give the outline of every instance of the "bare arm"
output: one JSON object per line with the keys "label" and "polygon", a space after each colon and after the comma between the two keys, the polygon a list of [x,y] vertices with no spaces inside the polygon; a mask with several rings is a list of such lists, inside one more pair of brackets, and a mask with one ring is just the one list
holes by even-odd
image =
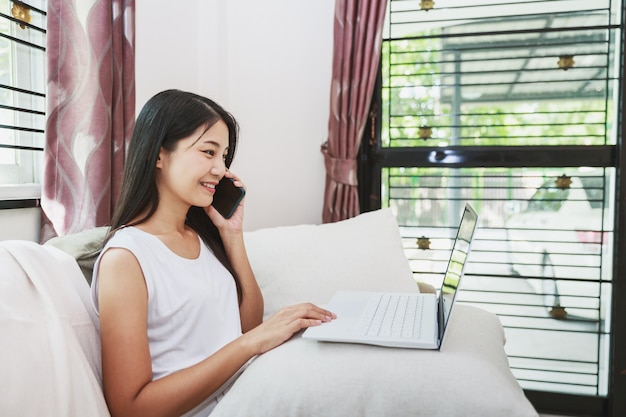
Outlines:
{"label": "bare arm", "polygon": [[197,364],[152,382],[152,368],[147,335],[147,317],[148,295],[141,269],[135,257],[126,249],[109,249],[101,258],[99,270],[99,300],[104,394],[112,416],[155,417],[180,415],[190,410],[216,391],[252,357],[273,348],[286,340],[298,330],[330,320],[331,313],[310,304],[305,304],[284,309],[266,322],[225,346],[214,354]]}
{"label": "bare arm", "polygon": [[245,339],[238,339],[199,364],[152,382],[152,367],[147,336],[147,291],[141,269],[135,257],[125,249],[110,249],[104,254],[100,263],[99,278],[99,298],[104,391],[112,415],[153,416],[180,415],[194,407],[214,392],[249,359],[256,354],[256,348],[247,345]]}

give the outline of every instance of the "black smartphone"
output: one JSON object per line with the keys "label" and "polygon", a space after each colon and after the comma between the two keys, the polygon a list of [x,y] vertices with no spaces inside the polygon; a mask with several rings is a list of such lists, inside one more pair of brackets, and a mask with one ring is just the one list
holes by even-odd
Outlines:
{"label": "black smartphone", "polygon": [[234,179],[223,177],[221,181],[217,184],[212,205],[224,218],[230,218],[234,213],[239,204],[245,195],[245,190],[242,188],[234,185]]}

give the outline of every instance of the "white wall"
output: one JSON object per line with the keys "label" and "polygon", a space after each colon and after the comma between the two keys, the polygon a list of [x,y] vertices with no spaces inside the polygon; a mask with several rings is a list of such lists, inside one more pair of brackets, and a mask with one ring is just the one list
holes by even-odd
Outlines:
{"label": "white wall", "polygon": [[[189,90],[213,98],[235,115],[241,125],[241,141],[232,169],[244,180],[248,189],[246,204],[246,229],[305,223],[320,224],[325,175],[322,156],[319,149],[327,134],[332,51],[334,0],[179,0],[175,2],[160,0],[136,0],[136,70],[137,112],[149,97],[163,89],[174,88]],[[39,214],[37,209],[0,210],[0,239],[38,239]]]}
{"label": "white wall", "polygon": [[[41,213],[39,208],[27,208],[25,209],[6,209],[0,210],[0,241],[7,240],[25,240],[38,241],[41,221]],[[38,185],[33,184],[29,186],[14,186],[6,185],[0,186],[0,200],[24,200],[39,199],[41,195],[41,191]]]}
{"label": "white wall", "polygon": [[26,209],[8,209],[0,211],[0,241],[5,240],[24,240],[39,241],[39,232],[41,220],[41,214],[39,208],[28,208]]}
{"label": "white wall", "polygon": [[[168,88],[186,89],[213,98],[234,114],[241,126],[241,141],[232,169],[243,179],[248,189],[246,201],[246,230],[253,230],[264,227],[305,223],[320,224],[325,175],[320,146],[327,136],[329,98],[332,54],[334,0],[180,0],[174,8],[169,0],[136,0],[136,74],[138,111],[145,101],[155,93]],[[190,16],[197,16],[196,23],[188,21]]]}

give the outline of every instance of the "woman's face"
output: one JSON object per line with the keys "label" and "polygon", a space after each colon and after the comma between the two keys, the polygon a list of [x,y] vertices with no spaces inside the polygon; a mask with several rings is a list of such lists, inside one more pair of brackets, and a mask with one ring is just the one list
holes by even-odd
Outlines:
{"label": "woman's face", "polygon": [[203,126],[196,130],[192,135],[178,141],[175,150],[170,152],[162,148],[157,163],[157,184],[162,205],[165,201],[181,202],[188,206],[206,207],[212,203],[216,185],[226,172],[225,158],[228,153],[229,137],[228,127],[221,119],[208,129]]}

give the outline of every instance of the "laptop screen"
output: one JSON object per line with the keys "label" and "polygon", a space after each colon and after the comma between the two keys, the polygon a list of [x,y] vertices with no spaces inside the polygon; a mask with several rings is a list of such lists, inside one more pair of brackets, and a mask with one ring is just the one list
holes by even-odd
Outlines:
{"label": "laptop screen", "polygon": [[439,303],[440,307],[439,324],[440,339],[442,338],[450,316],[453,304],[460,282],[469,252],[473,236],[477,223],[477,214],[469,204],[466,204],[457,233],[441,289]]}

